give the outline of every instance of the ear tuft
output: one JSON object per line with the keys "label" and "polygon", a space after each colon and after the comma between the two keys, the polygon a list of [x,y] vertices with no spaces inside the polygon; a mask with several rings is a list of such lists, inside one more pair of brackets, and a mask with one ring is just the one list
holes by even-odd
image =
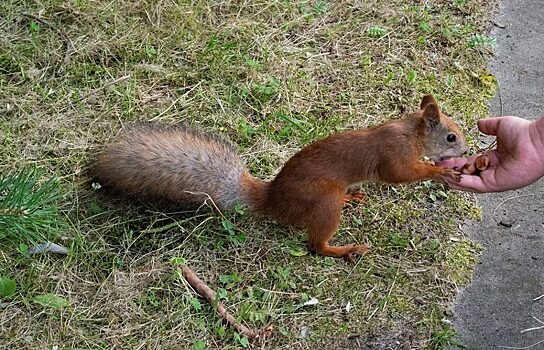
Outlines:
{"label": "ear tuft", "polygon": [[428,104],[434,103],[432,104],[438,105],[436,101],[432,95],[425,95],[422,100],[419,108],[423,110]]}
{"label": "ear tuft", "polygon": [[426,125],[431,129],[432,129],[439,123],[440,119],[440,112],[438,106],[434,103],[429,103],[424,107],[422,115]]}

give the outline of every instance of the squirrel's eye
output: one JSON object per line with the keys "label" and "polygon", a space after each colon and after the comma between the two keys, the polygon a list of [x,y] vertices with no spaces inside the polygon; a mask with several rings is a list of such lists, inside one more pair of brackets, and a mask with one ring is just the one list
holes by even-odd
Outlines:
{"label": "squirrel's eye", "polygon": [[447,137],[447,141],[450,142],[455,142],[456,140],[456,135],[452,134],[448,134]]}

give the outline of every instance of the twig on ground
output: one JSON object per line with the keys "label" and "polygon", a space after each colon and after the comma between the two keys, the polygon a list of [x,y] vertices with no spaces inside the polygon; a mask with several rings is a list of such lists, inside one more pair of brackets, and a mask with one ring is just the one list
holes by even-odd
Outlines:
{"label": "twig on ground", "polygon": [[499,208],[504,204],[509,201],[515,199],[519,199],[519,198],[535,196],[534,194],[527,194],[529,195],[525,195],[513,196],[508,198],[504,200],[500,203],[497,206],[493,211],[493,217],[495,220],[496,222],[496,213]]}
{"label": "twig on ground", "polygon": [[498,22],[494,20],[489,20],[490,23],[499,28],[503,29],[507,27],[507,24],[503,24]]}
{"label": "twig on ground", "polygon": [[[271,329],[268,327],[262,330],[255,331],[241,324],[238,324],[235,318],[230,314],[228,312],[223,304],[219,302],[217,305],[217,312],[221,318],[222,318],[231,326],[236,328],[240,334],[249,338],[250,339],[261,339],[263,340],[271,336]],[[206,285],[187,265],[182,265],[182,271],[184,276],[188,283],[214,307],[216,304],[216,296],[215,291]]]}
{"label": "twig on ground", "polygon": [[525,329],[521,331],[522,334],[527,332],[535,330],[544,329],[544,322],[537,318],[538,317],[532,316],[538,323],[542,324],[542,326],[538,326]]}
{"label": "twig on ground", "polygon": [[541,340],[531,345],[524,347],[517,347],[501,346],[497,346],[500,348],[507,349],[520,350],[524,350],[529,349],[537,345],[544,343],[544,340]]}
{"label": "twig on ground", "polygon": [[535,330],[544,329],[544,325],[542,326],[540,326],[528,328],[521,331],[519,332],[523,334],[524,333]]}
{"label": "twig on ground", "polygon": [[154,121],[160,118],[170,110],[170,109],[174,107],[176,103],[182,99],[182,98],[187,96],[199,86],[203,83],[200,80],[198,83],[193,86],[182,95],[176,99],[163,111],[156,116],[150,119],[149,121]]}
{"label": "twig on ground", "polygon": [[536,320],[538,322],[544,325],[544,321],[541,320],[534,316],[531,317]]}
{"label": "twig on ground", "polygon": [[132,76],[128,75],[127,75],[107,82],[103,85],[102,86],[97,88],[90,91],[86,94],[81,97],[80,97],[79,101],[83,101],[95,93],[100,90],[102,90],[109,86],[119,83],[130,78]]}

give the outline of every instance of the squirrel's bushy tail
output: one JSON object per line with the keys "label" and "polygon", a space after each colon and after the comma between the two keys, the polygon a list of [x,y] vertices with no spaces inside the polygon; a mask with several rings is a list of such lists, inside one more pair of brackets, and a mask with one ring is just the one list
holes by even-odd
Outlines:
{"label": "squirrel's bushy tail", "polygon": [[233,145],[215,134],[182,127],[168,127],[150,124],[133,127],[124,132],[118,140],[108,146],[98,155],[94,169],[96,178],[100,184],[123,194],[145,201],[173,203],[182,206],[193,206],[201,204],[210,197],[219,209],[229,209],[239,204],[257,207],[266,190],[266,183],[253,177],[248,171]]}

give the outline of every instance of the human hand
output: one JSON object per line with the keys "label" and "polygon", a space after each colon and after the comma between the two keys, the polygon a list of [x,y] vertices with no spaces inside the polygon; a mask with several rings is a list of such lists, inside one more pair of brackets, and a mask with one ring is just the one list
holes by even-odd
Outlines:
{"label": "human hand", "polygon": [[[505,191],[524,187],[536,181],[544,175],[544,118],[538,121],[533,122],[517,117],[500,117],[477,121],[481,132],[488,135],[495,135],[497,140],[497,148],[486,153],[489,158],[489,168],[475,175],[461,175],[461,179],[457,182],[447,178],[443,179],[451,188],[461,190],[480,193]],[[454,158],[443,161],[436,164],[443,167],[461,170],[465,164],[473,162],[480,154],[465,158]]]}

